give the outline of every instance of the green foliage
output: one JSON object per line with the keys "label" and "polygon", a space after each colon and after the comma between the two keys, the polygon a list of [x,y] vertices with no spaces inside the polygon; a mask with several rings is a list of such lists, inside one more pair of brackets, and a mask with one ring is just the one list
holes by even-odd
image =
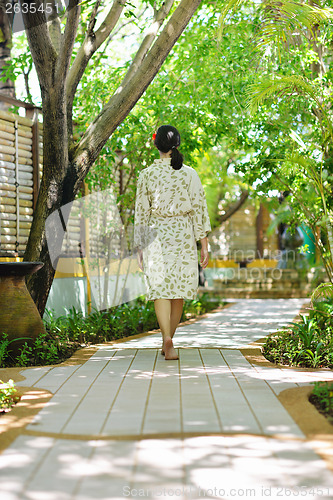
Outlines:
{"label": "green foliage", "polygon": [[333,383],[331,382],[314,382],[314,386],[313,394],[321,399],[323,408],[325,410],[333,410]]}
{"label": "green foliage", "polygon": [[[11,58],[1,69],[1,73],[0,80],[5,81],[8,79],[12,81],[12,82],[16,82],[19,76],[24,76],[25,83],[28,82],[29,76],[33,68],[33,62],[31,54],[28,47],[25,34],[21,34],[16,36],[15,41],[15,48],[11,54]],[[26,84],[27,101],[32,103],[32,97],[30,92]]]}
{"label": "green foliage", "polygon": [[293,330],[294,334],[298,335],[305,349],[310,349],[315,333],[316,329],[315,330],[316,322],[315,318],[310,318],[306,316],[301,314],[302,323],[297,323],[293,322],[290,324],[294,325]]}
{"label": "green foliage", "polygon": [[14,354],[10,347],[10,344],[18,340],[25,340],[24,338],[12,340],[10,343],[6,334],[2,334],[2,340],[0,340],[0,367],[25,366],[33,366],[55,364],[61,362],[75,352],[75,351],[80,345],[77,341],[66,339],[62,331],[57,335],[52,332],[39,335],[33,342],[29,341],[25,342],[19,350],[19,354]]}
{"label": "green foliage", "polygon": [[[21,338],[13,339],[10,341],[8,340],[8,336],[6,333],[2,333],[0,336],[1,338],[2,336],[2,340],[0,340],[0,368],[4,367],[8,365],[8,359],[12,360],[13,358],[12,357],[10,345],[15,342],[26,340],[28,340],[29,339],[25,337]],[[23,354],[24,358],[25,354]]]}
{"label": "green foliage", "polygon": [[248,101],[251,113],[255,113],[260,105],[266,98],[273,96],[286,97],[284,96],[293,97],[296,95],[303,95],[310,98],[318,104],[319,104],[319,99],[316,93],[316,89],[312,85],[299,75],[284,76],[277,75],[273,79],[269,78],[261,80],[260,82],[249,85],[247,89]]}
{"label": "green foliage", "polygon": [[333,382],[314,382],[314,388],[308,400],[315,405],[319,411],[325,415],[332,424],[333,422]]}
{"label": "green foliage", "polygon": [[[68,340],[77,341],[78,339],[84,344],[110,341],[137,334],[158,328],[153,301],[146,302],[143,296],[134,301],[120,305],[105,311],[94,310],[91,314],[86,317],[76,311],[73,307],[67,317],[63,317],[55,318],[52,312],[48,311],[48,317],[46,321],[46,326],[49,332]],[[182,320],[205,313],[221,304],[221,302],[210,301],[208,296],[204,294],[200,299],[189,301],[184,301],[183,315]]]}
{"label": "green foliage", "polygon": [[[250,69],[246,87],[242,100],[246,99],[252,118],[248,137],[239,136],[245,148],[252,147],[246,160],[241,159],[236,162],[235,169],[263,200],[270,198],[270,209],[276,213],[280,221],[292,225],[305,225],[311,230],[312,238],[321,256],[329,280],[333,282],[333,233],[331,219],[333,200],[331,190],[333,171],[332,152],[333,120],[330,101],[330,83],[333,77],[331,60],[332,50],[331,44],[332,28],[331,21],[333,12],[329,1],[322,7],[298,1],[268,1],[262,3],[252,16],[255,21],[255,29],[251,38],[251,50],[256,64],[255,73]],[[288,196],[283,203],[277,203],[276,196],[287,191]],[[229,34],[227,23],[223,35]]]}
{"label": "green foliage", "polygon": [[[263,1],[257,10],[260,17],[260,25],[255,37],[256,46],[255,50],[260,53],[266,52],[268,46],[273,48],[278,53],[279,61],[282,59],[282,52],[297,44],[301,38],[307,39],[309,35],[315,37],[319,26],[332,19],[333,15],[333,10],[329,8],[318,7],[299,1],[282,0],[278,1],[274,0]],[[295,34],[298,38],[295,42]]]}
{"label": "green foliage", "polygon": [[0,411],[4,411],[9,409],[15,404],[19,401],[20,397],[18,396],[14,381],[10,379],[9,381],[5,383],[0,380]]}
{"label": "green foliage", "polygon": [[[257,2],[240,0],[204,1],[150,86],[132,111],[107,142],[87,179],[91,188],[100,190],[112,186],[116,189],[118,207],[125,226],[133,220],[136,180],[140,170],[150,164],[157,154],[151,140],[152,134],[161,123],[172,123],[178,127],[182,136],[181,149],[185,156],[185,163],[198,169],[209,199],[209,214],[214,227],[219,226],[219,213],[237,198],[243,188],[252,190],[252,195],[270,202],[271,210],[278,210],[277,194],[282,191],[290,191],[289,203],[293,221],[305,222],[313,229],[320,226],[324,239],[329,242],[328,213],[332,207],[333,199],[329,189],[333,173],[333,157],[329,145],[332,137],[330,86],[332,79],[332,50],[331,1],[320,6],[291,0]],[[119,86],[144,35],[145,25],[150,22],[154,8],[160,8],[162,1],[126,2],[126,15],[119,30],[97,53],[81,79],[75,99],[73,111],[75,142],[81,136]],[[73,56],[80,48],[95,2],[87,0],[81,4],[81,21]],[[23,50],[23,41],[18,39],[18,57],[13,59],[15,70],[27,73],[30,69],[27,50]],[[330,253],[329,245],[317,241],[323,256]],[[310,175],[305,164],[307,160],[312,163],[312,171],[321,184]],[[109,6],[103,1],[98,10],[104,15]],[[118,190],[118,172],[124,179],[122,191]],[[249,94],[251,98],[251,109],[247,108]],[[293,161],[298,156],[298,165]]]}
{"label": "green foliage", "polygon": [[311,296],[311,303],[316,305],[320,307],[320,302],[316,302],[320,299],[324,299],[333,300],[333,287],[332,283],[321,283],[313,292]]}
{"label": "green foliage", "polygon": [[2,336],[2,341],[0,341],[0,368],[4,367],[8,356],[8,346],[10,345],[10,341],[8,339],[8,335],[3,333]]}
{"label": "green foliage", "polygon": [[263,347],[263,354],[269,360],[276,363],[294,366],[301,366],[314,368],[321,367],[328,367],[333,368],[333,303],[324,301],[315,305],[309,312],[309,316],[301,315],[301,322],[297,323],[291,323],[292,327],[277,333],[272,336],[268,337]]}
{"label": "green foliage", "polygon": [[15,358],[15,365],[18,366],[29,366],[29,362],[32,356],[33,352],[33,348],[26,343],[28,342],[25,342],[23,346],[20,350],[20,354]]}
{"label": "green foliage", "polygon": [[[237,199],[241,190],[245,187],[242,178],[229,168],[231,161],[239,157],[237,138],[240,126],[244,125],[244,137],[247,133],[250,115],[240,102],[248,67],[239,44],[239,34],[236,28],[230,37],[224,37],[219,43],[216,37],[220,15],[215,6],[205,2],[175,47],[151,85],[129,115],[118,128],[103,149],[99,158],[87,178],[90,188],[94,190],[113,186],[116,191],[118,206],[124,223],[131,223],[135,197],[136,180],[141,169],[152,163],[158,153],[152,142],[152,135],[162,123],[172,123],[181,131],[182,141],[180,149],[184,155],[186,164],[196,168],[202,180],[207,195],[209,212],[213,227],[219,226],[218,212],[221,208],[219,204],[228,205]],[[82,79],[75,101],[74,111],[76,124],[75,133],[80,135],[119,85],[126,69],[126,65],[113,65],[113,57],[103,57],[103,65],[91,66]],[[251,23],[243,23],[241,31],[248,39],[253,29]],[[117,176],[120,171],[124,179],[122,192],[118,191]]]}
{"label": "green foliage", "polygon": [[[263,2],[230,0],[222,2],[203,2],[156,77],[132,111],[108,141],[87,178],[90,188],[96,191],[113,186],[117,196],[117,205],[125,226],[133,222],[136,180],[141,169],[150,164],[158,154],[152,143],[152,134],[161,123],[172,123],[178,127],[182,136],[181,150],[185,156],[185,163],[197,169],[205,187],[213,229],[219,225],[219,215],[238,198],[243,189],[251,190],[251,196],[261,199],[276,214],[280,221],[293,225],[304,223],[310,228],[329,276],[333,280],[332,244],[333,239],[330,215],[333,208],[332,182],[333,175],[331,83],[333,77],[332,48],[331,1],[314,6],[300,1],[270,0]],[[163,2],[150,0],[146,2],[127,2],[127,22],[111,42],[100,49],[82,77],[74,102],[74,139],[78,140],[118,87],[143,36],[143,20],[151,19],[153,7],[160,7]],[[75,43],[75,52],[79,50],[94,3],[89,0],[82,4],[80,33]],[[27,72],[29,61],[16,60],[16,66]],[[289,191],[288,199],[280,205],[277,197],[284,191]],[[82,342],[86,334],[80,328],[75,335],[78,341]],[[118,173],[123,177],[123,188],[118,190]],[[148,11],[139,19],[139,10],[148,6]],[[119,45],[126,46],[128,50],[119,50]],[[102,1],[101,10],[108,6]]]}

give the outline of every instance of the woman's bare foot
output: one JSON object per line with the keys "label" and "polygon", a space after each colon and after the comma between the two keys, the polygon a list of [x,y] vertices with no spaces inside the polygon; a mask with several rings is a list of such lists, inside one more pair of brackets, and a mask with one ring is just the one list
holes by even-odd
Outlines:
{"label": "woman's bare foot", "polygon": [[172,339],[170,338],[166,338],[164,341],[164,345],[165,359],[168,360],[177,360],[178,358],[177,352],[176,351],[173,345]]}

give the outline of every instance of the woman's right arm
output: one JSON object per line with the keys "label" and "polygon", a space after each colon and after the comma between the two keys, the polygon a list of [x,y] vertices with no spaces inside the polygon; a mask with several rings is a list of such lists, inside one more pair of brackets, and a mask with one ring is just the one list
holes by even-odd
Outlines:
{"label": "woman's right arm", "polygon": [[200,264],[203,269],[204,269],[207,267],[209,259],[208,246],[208,240],[207,236],[200,240],[201,244],[201,255]]}

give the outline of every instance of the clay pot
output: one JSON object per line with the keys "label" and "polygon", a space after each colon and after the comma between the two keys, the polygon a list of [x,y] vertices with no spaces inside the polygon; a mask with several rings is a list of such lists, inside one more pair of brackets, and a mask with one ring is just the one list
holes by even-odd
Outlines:
{"label": "clay pot", "polygon": [[40,333],[45,333],[44,325],[36,306],[25,284],[25,276],[32,274],[42,267],[44,263],[36,262],[0,262],[0,335],[6,333],[11,344],[8,348],[12,355],[18,354],[20,348],[26,343],[31,344]]}

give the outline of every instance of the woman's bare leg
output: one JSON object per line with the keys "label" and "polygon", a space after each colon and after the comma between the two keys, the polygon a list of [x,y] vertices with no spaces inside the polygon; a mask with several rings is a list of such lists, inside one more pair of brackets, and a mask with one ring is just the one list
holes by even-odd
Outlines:
{"label": "woman's bare leg", "polygon": [[165,359],[169,360],[174,359],[178,359],[178,356],[173,346],[171,332],[171,312],[172,308],[171,303],[171,299],[155,299],[154,304],[156,314],[159,325],[162,333],[163,343],[163,347],[165,354]]}
{"label": "woman's bare leg", "polygon": [[[184,299],[170,299],[171,303],[170,324],[170,334],[172,340],[182,315]],[[164,356],[164,344],[162,347],[162,353]]]}
{"label": "woman's bare leg", "polygon": [[174,335],[177,327],[180,321],[182,315],[184,299],[171,299],[171,310],[170,321],[171,337],[172,339]]}

